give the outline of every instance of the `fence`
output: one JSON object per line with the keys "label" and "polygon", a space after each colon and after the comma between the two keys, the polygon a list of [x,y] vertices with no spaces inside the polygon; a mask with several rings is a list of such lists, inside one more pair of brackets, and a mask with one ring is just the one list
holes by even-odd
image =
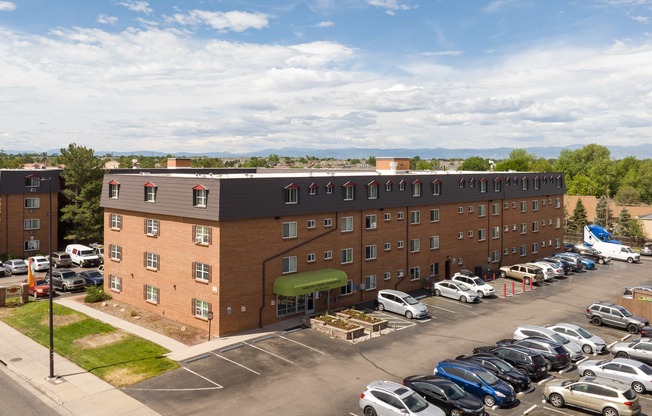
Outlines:
{"label": "fence", "polygon": [[[642,247],[646,240],[637,238],[614,235],[613,239],[619,240],[623,245],[627,245],[633,248],[638,248]],[[583,243],[583,232],[570,232],[566,231],[564,234],[564,241],[567,241],[577,243]]]}

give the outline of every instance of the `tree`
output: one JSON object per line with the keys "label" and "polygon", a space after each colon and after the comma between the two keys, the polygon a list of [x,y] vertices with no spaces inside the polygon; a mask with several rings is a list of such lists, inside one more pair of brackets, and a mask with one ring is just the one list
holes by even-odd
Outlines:
{"label": "tree", "polygon": [[568,223],[568,231],[575,232],[581,232],[584,228],[585,225],[587,225],[588,221],[586,208],[585,208],[581,199],[578,199],[577,203],[573,211],[573,213]]}
{"label": "tree", "polygon": [[69,223],[70,226],[64,235],[64,239],[79,242],[101,241],[103,237],[103,211],[100,205],[100,198],[104,173],[103,162],[95,156],[93,150],[78,146],[74,142],[66,148],[59,149],[61,154],[58,158],[59,163],[66,166],[61,175],[64,182],[64,186],[61,192],[66,203],[61,210],[60,220]]}
{"label": "tree", "polygon": [[464,162],[459,166],[458,170],[465,171],[490,171],[490,165],[487,159],[477,156],[473,156],[464,160]]}
{"label": "tree", "polygon": [[515,149],[511,151],[508,159],[497,162],[494,170],[499,171],[509,171],[509,170],[522,172],[525,171],[530,171],[532,163],[535,161],[535,156],[529,153],[524,149]]}
{"label": "tree", "polygon": [[376,157],[374,156],[369,156],[366,161],[368,165],[376,167]]}
{"label": "tree", "polygon": [[631,186],[621,186],[618,190],[615,196],[615,200],[621,205],[627,205],[631,206],[640,204],[640,192],[635,188]]}
{"label": "tree", "polygon": [[596,217],[594,222],[599,225],[603,226],[605,229],[610,230],[613,228],[613,220],[614,218],[613,213],[608,204],[608,200],[604,195],[598,199],[596,206]]}
{"label": "tree", "polygon": [[639,220],[631,217],[631,215],[627,209],[623,208],[618,219],[618,234],[624,236],[631,237],[643,240],[647,238],[644,228]]}

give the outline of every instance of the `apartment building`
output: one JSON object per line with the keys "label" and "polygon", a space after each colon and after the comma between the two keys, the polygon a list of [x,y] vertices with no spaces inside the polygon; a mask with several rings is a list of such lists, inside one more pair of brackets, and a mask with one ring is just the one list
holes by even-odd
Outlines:
{"label": "apartment building", "polygon": [[[58,240],[58,206],[60,186],[60,169],[0,169],[0,254],[8,255],[14,258],[25,258],[38,254],[46,254],[50,252],[49,242],[51,237],[54,251]],[[50,212],[52,216],[52,236],[50,232]]]}
{"label": "apartment building", "polygon": [[465,267],[482,274],[505,265],[527,261],[550,254],[561,246],[565,185],[562,173],[409,171],[408,159],[378,158],[376,171],[276,170],[250,170],[172,169],[152,171],[122,171],[105,174],[101,203],[105,211],[105,286],[115,299],[143,308],[185,324],[211,330],[219,337],[262,326],[293,316],[320,312],[375,299],[378,289],[418,290]]}

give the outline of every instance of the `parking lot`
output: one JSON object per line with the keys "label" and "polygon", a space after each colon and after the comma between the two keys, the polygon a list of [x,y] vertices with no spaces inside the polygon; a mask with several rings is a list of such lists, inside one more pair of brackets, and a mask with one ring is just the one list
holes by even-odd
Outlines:
{"label": "parking lot", "polygon": [[[27,274],[17,274],[13,275],[5,275],[4,277],[0,277],[0,284],[6,286],[8,285],[19,284],[27,280]],[[78,295],[81,291],[71,292],[63,292],[55,289],[55,297],[65,297]],[[89,270],[97,270],[97,267],[85,267],[83,268],[75,266],[68,268],[78,273],[82,271]],[[47,272],[34,272],[34,279],[44,279]],[[39,301],[45,301],[49,298],[47,296],[36,299]],[[54,270],[60,270],[58,269],[53,269]]]}
{"label": "parking lot", "polygon": [[[642,264],[613,263],[595,270],[568,276],[521,293],[515,283],[515,295],[511,294],[512,280],[498,279],[490,282],[496,289],[497,296],[475,304],[467,304],[445,298],[428,296],[420,300],[429,308],[430,317],[422,320],[411,320],[386,312],[373,312],[389,320],[395,332],[354,344],[332,339],[309,329],[289,328],[297,322],[288,320],[288,328],[270,336],[235,344],[183,362],[180,369],[125,389],[127,393],[164,415],[221,414],[274,414],[363,415],[357,401],[366,384],[381,379],[401,382],[403,377],[415,374],[430,374],[438,361],[470,353],[474,347],[492,344],[498,340],[510,337],[518,324],[544,325],[559,322],[575,323],[588,329],[604,339],[608,344],[628,336],[625,331],[604,327],[593,327],[584,316],[585,307],[595,300],[614,301],[628,284],[649,283],[652,277],[649,260],[645,259]],[[535,390],[525,395],[510,408],[487,409],[490,415],[523,415],[584,415],[588,413],[570,408],[557,409],[542,402],[541,386],[537,385]],[[644,414],[652,414],[652,394],[642,394],[640,398]],[[565,374],[551,373],[555,378],[577,378],[575,367]],[[504,297],[505,283],[509,294]]]}

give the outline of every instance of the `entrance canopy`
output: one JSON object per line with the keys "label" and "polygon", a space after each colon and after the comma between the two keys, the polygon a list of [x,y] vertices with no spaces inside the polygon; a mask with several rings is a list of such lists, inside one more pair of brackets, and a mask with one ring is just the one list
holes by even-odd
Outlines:
{"label": "entrance canopy", "polygon": [[347,285],[348,279],[346,273],[340,270],[328,268],[289,275],[278,276],[274,282],[273,291],[275,294],[283,296],[295,296],[342,287]]}

